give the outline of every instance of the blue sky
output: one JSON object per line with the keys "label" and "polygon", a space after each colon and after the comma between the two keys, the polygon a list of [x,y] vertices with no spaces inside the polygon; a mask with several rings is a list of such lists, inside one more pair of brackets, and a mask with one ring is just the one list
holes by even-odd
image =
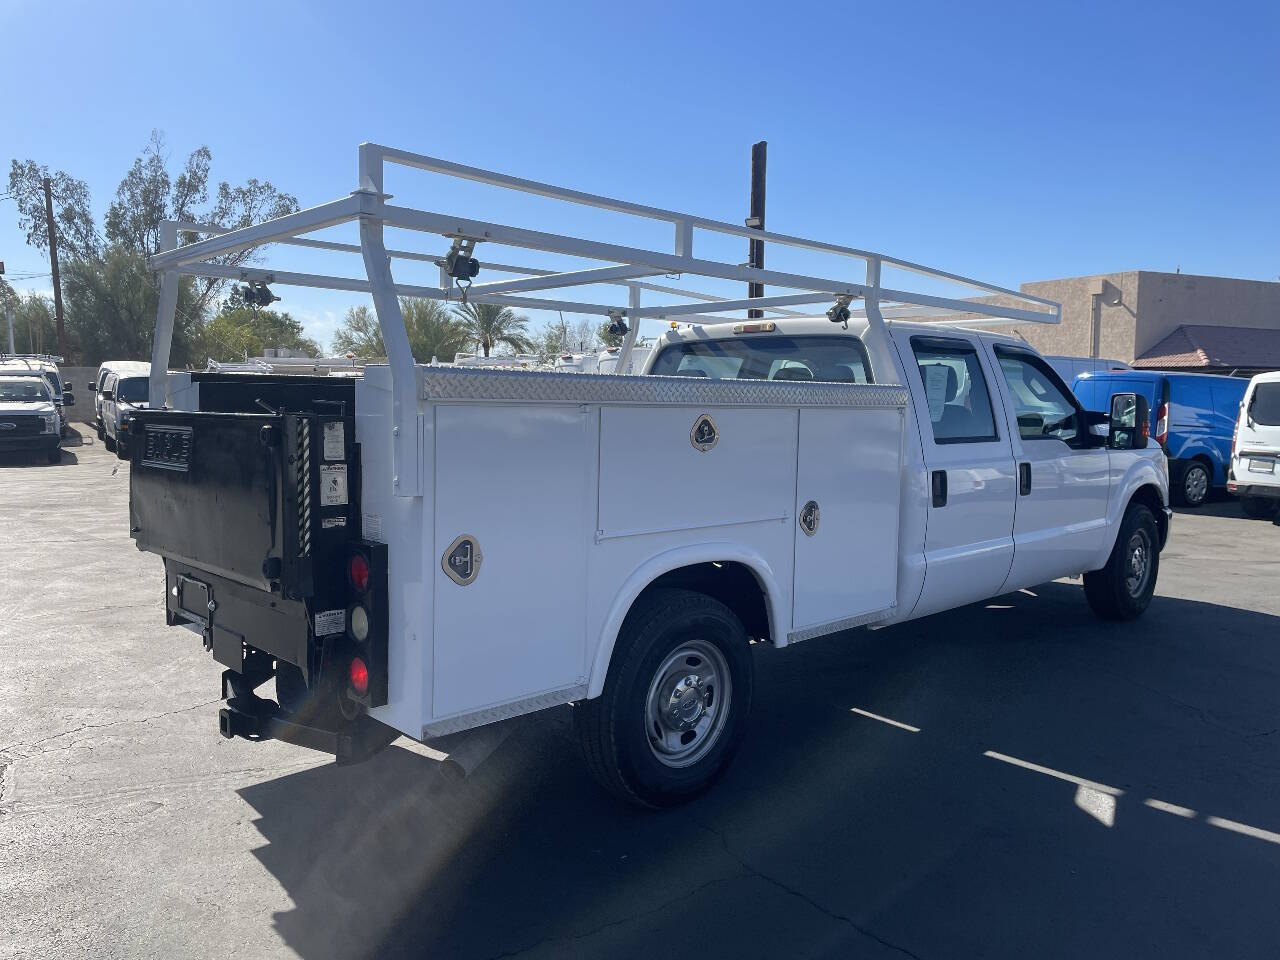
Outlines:
{"label": "blue sky", "polygon": [[[212,148],[215,179],[267,178],[311,206],[355,187],[357,143],[367,139],[506,172],[733,221],[745,216],[750,143],[769,140],[769,227],[883,251],[1012,286],[1028,280],[1139,268],[1276,280],[1280,274],[1280,9],[1273,3],[1228,5],[863,3],[481,4],[225,3],[193,5],[0,0],[0,161],[31,158],[89,181],[99,215],[153,127],[165,133],[176,164],[200,143]],[[591,229],[638,246],[667,239],[577,211],[561,212],[420,176],[388,181],[400,201],[553,230]],[[282,288],[283,304],[325,342],[354,296]],[[10,273],[47,271],[46,260],[23,243],[12,201],[0,201],[0,254]],[[270,261],[281,268],[359,270],[279,247]],[[47,277],[15,284],[48,289]]]}

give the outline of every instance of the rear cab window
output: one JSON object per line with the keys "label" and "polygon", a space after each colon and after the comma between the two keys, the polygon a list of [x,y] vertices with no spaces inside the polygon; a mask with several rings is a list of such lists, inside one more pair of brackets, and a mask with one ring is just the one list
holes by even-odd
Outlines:
{"label": "rear cab window", "polygon": [[939,444],[989,442],[998,440],[987,384],[974,345],[962,339],[923,337],[911,337],[911,343],[927,404],[927,410],[935,442]]}
{"label": "rear cab window", "polygon": [[649,370],[649,374],[721,379],[799,381],[819,381],[845,383],[872,383],[873,379],[865,347],[856,336],[786,336],[766,335],[674,343],[663,348]]}

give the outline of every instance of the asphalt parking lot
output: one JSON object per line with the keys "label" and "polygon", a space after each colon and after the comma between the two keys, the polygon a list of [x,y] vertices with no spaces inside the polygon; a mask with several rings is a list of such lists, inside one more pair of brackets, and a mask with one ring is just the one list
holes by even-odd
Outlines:
{"label": "asphalt parking lot", "polygon": [[1060,582],[898,628],[814,640],[784,652],[758,647],[759,686],[748,741],[728,775],[710,794],[679,810],[654,815],[617,805],[590,782],[556,716],[515,734],[470,781],[448,783],[425,752],[400,741],[367,764],[342,769],[297,747],[221,740],[216,730],[220,671],[191,633],[163,626],[160,560],[136,551],[127,535],[127,467],[94,443],[68,450],[56,467],[0,459],[0,956],[13,957],[647,957],[690,954],[702,957],[1275,957],[1280,927],[1280,527],[1245,519],[1233,501],[1177,516],[1152,607],[1136,624],[1103,624],[1091,617],[1078,582]]}

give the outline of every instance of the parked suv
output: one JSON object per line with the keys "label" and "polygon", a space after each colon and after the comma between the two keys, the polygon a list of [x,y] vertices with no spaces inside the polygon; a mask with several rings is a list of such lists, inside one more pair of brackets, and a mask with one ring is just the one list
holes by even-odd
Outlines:
{"label": "parked suv", "polygon": [[45,453],[50,463],[57,463],[60,458],[60,420],[50,386],[44,377],[28,375],[7,375],[0,373],[0,452],[19,451],[39,451]]}
{"label": "parked suv", "polygon": [[149,364],[138,364],[147,369],[143,372],[126,374],[109,373],[104,382],[101,394],[101,415],[104,446],[111,451],[116,451],[124,438],[129,417],[135,410],[148,406],[149,380]]}
{"label": "parked suv", "polygon": [[1244,379],[1215,375],[1130,370],[1126,371],[1083,373],[1074,380],[1073,391],[1087,410],[1106,411],[1114,393],[1137,393],[1147,398],[1150,411],[1150,434],[1164,450],[1169,460],[1171,494],[1176,503],[1194,508],[1205,502],[1212,488],[1225,488],[1231,457],[1232,436],[1237,414],[1248,383]]}
{"label": "parked suv", "polygon": [[1256,375],[1249,383],[1240,408],[1233,445],[1228,490],[1240,496],[1242,507],[1247,515],[1257,518],[1274,518],[1280,510],[1280,371]]}

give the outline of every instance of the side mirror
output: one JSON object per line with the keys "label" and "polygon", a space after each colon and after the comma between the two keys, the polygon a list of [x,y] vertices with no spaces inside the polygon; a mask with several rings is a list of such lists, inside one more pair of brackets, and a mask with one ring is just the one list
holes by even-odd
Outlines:
{"label": "side mirror", "polygon": [[1147,445],[1150,428],[1150,416],[1149,405],[1144,396],[1130,393],[1112,395],[1110,412],[1108,446],[1113,449],[1144,449]]}
{"label": "side mirror", "polygon": [[63,400],[64,407],[69,407],[74,406],[75,402],[74,395],[64,389]]}
{"label": "side mirror", "polygon": [[114,399],[114,395],[113,391],[109,390],[104,390],[101,395],[104,400],[110,400]]}

